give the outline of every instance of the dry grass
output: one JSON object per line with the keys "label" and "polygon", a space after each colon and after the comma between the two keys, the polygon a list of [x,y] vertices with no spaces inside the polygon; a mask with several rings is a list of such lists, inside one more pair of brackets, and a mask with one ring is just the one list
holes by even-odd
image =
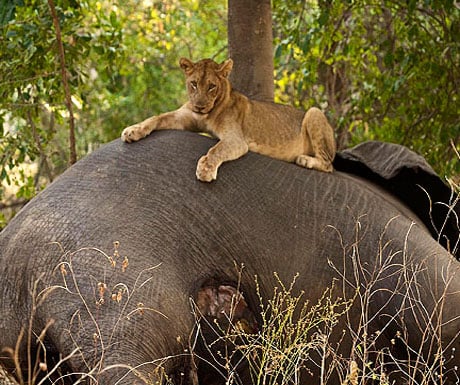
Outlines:
{"label": "dry grass", "polygon": [[[373,263],[363,263],[360,254],[360,224],[358,219],[356,226],[356,241],[350,249],[344,246],[344,259],[351,261],[353,274],[344,275],[344,266],[337,266],[329,262],[339,279],[326,289],[317,303],[311,303],[301,291],[299,295],[293,294],[297,277],[287,286],[279,280],[270,299],[263,299],[259,291],[262,324],[258,333],[249,335],[240,325],[241,321],[233,323],[230,314],[224,328],[217,322],[212,323],[197,314],[200,323],[207,322],[206,327],[214,327],[216,337],[214,341],[207,341],[207,362],[221,375],[223,383],[240,385],[249,383],[239,369],[248,365],[252,384],[256,385],[299,384],[309,376],[309,368],[316,368],[314,383],[324,385],[338,382],[344,385],[363,385],[371,382],[383,385],[391,384],[397,377],[399,383],[411,385],[447,384],[447,376],[459,379],[458,368],[454,367],[447,374],[445,365],[457,355],[451,343],[459,338],[460,330],[450,343],[441,344],[441,336],[444,325],[453,320],[442,319],[444,303],[450,282],[457,277],[453,273],[455,261],[443,271],[444,293],[436,293],[426,286],[425,273],[430,260],[414,260],[407,248],[407,242],[411,229],[409,229],[402,250],[394,250],[392,242],[385,240],[385,233],[381,236],[378,253]],[[341,341],[345,340],[345,333],[353,343],[346,357],[339,354]],[[382,335],[394,329],[395,325],[399,326],[386,347],[381,346]],[[370,303],[381,294],[386,300],[379,310],[371,309]],[[391,302],[400,303],[394,314],[388,315],[386,305]],[[415,319],[415,329],[408,330],[403,320],[411,317]],[[381,286],[381,282],[390,277],[397,283],[391,288]],[[420,338],[419,345],[409,344],[410,335],[416,333]],[[388,319],[388,323],[375,330],[375,321],[380,318]],[[341,328],[338,321],[347,319],[347,331]],[[338,285],[342,285],[342,296],[333,295]],[[358,323],[353,319],[357,308],[360,309]],[[433,301],[432,307],[426,307],[426,300]],[[394,346],[398,348],[402,355],[395,354]],[[200,360],[201,352],[195,352]],[[387,229],[393,224],[389,221]]]}

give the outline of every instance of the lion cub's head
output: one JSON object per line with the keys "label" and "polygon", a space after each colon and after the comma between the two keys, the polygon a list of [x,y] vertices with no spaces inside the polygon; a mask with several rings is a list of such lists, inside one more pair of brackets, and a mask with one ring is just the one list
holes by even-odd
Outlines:
{"label": "lion cub's head", "polygon": [[225,94],[229,92],[230,88],[230,84],[228,78],[233,66],[233,61],[229,59],[219,64],[210,59],[204,59],[195,63],[185,58],[180,58],[180,65],[186,76],[187,89],[190,103],[194,112],[204,114],[209,113],[214,107],[217,101],[222,99]]}

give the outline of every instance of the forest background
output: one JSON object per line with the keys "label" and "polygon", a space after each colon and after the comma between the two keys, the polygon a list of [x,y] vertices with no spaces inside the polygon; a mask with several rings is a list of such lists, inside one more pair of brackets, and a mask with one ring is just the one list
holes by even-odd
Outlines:
{"label": "forest background", "polygon": [[[0,210],[0,229],[15,211],[64,171],[68,166],[106,142],[118,138],[123,128],[152,115],[178,108],[186,99],[183,76],[178,66],[179,57],[185,56],[197,60],[208,56],[220,62],[227,58],[227,0],[119,0],[0,0]],[[458,91],[460,84],[460,5],[457,1],[439,0],[349,0],[345,1],[307,0],[272,0],[275,101],[305,109],[314,105],[323,108],[335,129],[340,150],[366,140],[381,140],[405,145],[425,157],[437,173],[455,186],[460,182],[460,104]]]}

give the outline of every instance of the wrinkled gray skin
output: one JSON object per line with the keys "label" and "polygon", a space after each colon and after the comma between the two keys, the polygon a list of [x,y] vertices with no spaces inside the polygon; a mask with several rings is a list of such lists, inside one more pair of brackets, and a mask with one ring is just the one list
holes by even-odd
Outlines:
{"label": "wrinkled gray skin", "polygon": [[[257,314],[258,303],[253,276],[258,276],[263,299],[271,298],[275,284],[274,271],[286,285],[299,273],[296,286],[314,303],[334,278],[339,278],[337,288],[341,295],[352,296],[357,275],[364,284],[362,273],[353,272],[353,257],[369,272],[382,271],[372,288],[374,295],[369,303],[372,319],[369,332],[380,330],[379,344],[397,355],[407,350],[389,342],[400,332],[407,333],[408,345],[418,350],[421,337],[437,301],[444,295],[442,312],[439,316],[444,325],[442,338],[449,355],[448,369],[460,364],[460,352],[450,358],[452,346],[459,352],[460,308],[460,290],[459,263],[435,241],[417,217],[391,195],[366,180],[337,171],[329,174],[309,170],[251,153],[239,160],[224,164],[218,181],[208,184],[195,180],[196,161],[212,144],[210,139],[192,133],[162,131],[132,145],[114,141],[77,163],[24,208],[0,235],[0,347],[15,347],[21,327],[31,318],[33,332],[39,335],[49,320],[55,321],[47,330],[46,347],[49,356],[68,355],[78,344],[87,364],[75,357],[67,363],[70,372],[86,371],[100,361],[99,374],[94,374],[100,384],[131,384],[135,378],[122,364],[133,366],[145,377],[152,372],[159,359],[185,352],[194,323],[189,297],[194,298],[201,285],[210,278],[226,284],[238,282],[237,266],[244,264],[240,285],[250,308]],[[31,317],[34,282],[38,292],[53,285],[63,285],[62,260],[71,263],[65,266],[68,291],[58,288],[48,292]],[[190,382],[186,354],[184,359],[167,361],[165,367],[173,373],[184,370],[183,382]],[[115,241],[119,241],[119,258],[115,269],[97,248],[112,256]],[[129,287],[130,299],[125,291],[119,303],[111,298],[120,282]],[[361,311],[358,304],[350,312],[349,322],[357,325]],[[351,342],[345,336],[341,350],[345,358],[351,356]],[[408,284],[403,278],[411,279],[415,269],[424,270],[417,277],[417,284]],[[24,370],[26,366],[25,336],[20,350]],[[320,383],[316,373],[303,378],[310,384]],[[96,305],[101,296],[100,282],[105,283],[104,302]],[[130,265],[122,273],[120,264],[126,255]],[[429,360],[433,355],[426,343],[422,352]],[[404,382],[404,375],[396,370],[393,379]],[[135,311],[139,303],[153,310]],[[350,284],[341,281],[339,271],[345,274]],[[336,330],[339,335],[346,326],[340,324]],[[450,371],[450,381],[457,377]],[[12,364],[4,358],[3,365]]]}

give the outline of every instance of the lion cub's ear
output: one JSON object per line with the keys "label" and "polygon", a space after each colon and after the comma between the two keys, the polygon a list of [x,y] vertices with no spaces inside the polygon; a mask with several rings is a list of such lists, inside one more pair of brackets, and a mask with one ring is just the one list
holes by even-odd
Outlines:
{"label": "lion cub's ear", "polygon": [[220,64],[219,67],[218,71],[223,77],[227,78],[230,74],[232,70],[233,66],[233,60],[231,59],[227,59],[227,60]]}
{"label": "lion cub's ear", "polygon": [[187,75],[191,73],[193,71],[194,67],[194,63],[190,60],[186,58],[181,58],[179,62],[181,68],[185,73]]}

